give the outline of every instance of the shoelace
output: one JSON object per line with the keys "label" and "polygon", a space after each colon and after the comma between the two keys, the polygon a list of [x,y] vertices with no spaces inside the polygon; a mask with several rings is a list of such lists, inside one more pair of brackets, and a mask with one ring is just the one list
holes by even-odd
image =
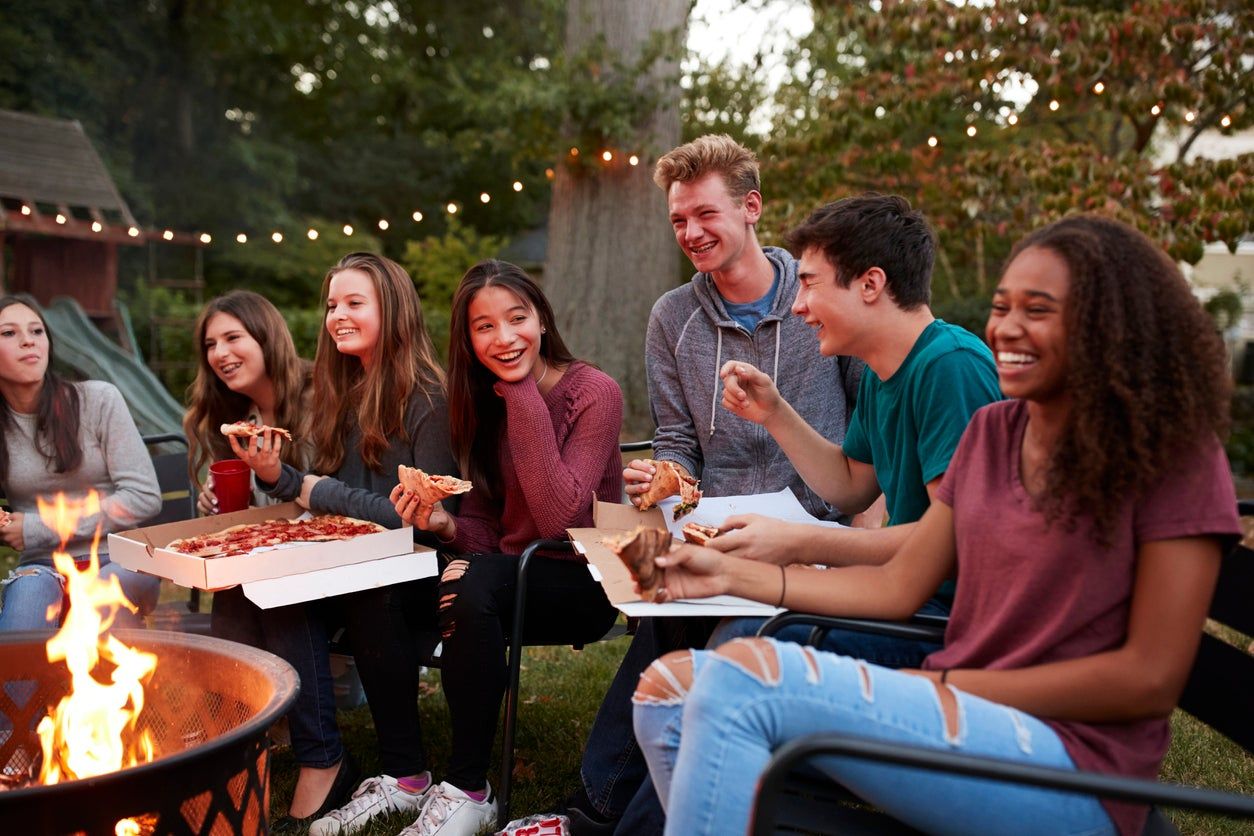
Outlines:
{"label": "shoelace", "polygon": [[391,807],[389,795],[396,789],[384,783],[380,777],[367,779],[355,792],[347,805],[329,813],[327,817],[336,820],[342,824],[355,817],[373,806],[383,803],[385,807]]}
{"label": "shoelace", "polygon": [[467,799],[454,799],[445,794],[440,786],[436,786],[429,792],[417,820],[411,825],[403,829],[398,836],[421,836],[446,821],[458,805]]}

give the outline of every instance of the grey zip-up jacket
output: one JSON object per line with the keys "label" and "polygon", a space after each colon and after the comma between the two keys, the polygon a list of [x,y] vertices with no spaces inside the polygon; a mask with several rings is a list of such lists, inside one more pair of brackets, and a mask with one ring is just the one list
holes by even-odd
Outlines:
{"label": "grey zip-up jacket", "polygon": [[763,427],[736,416],[721,406],[722,386],[717,371],[729,360],[746,361],[772,377],[782,395],[811,426],[831,441],[842,443],[864,364],[852,356],[822,357],[815,331],[790,312],[799,286],[796,260],[785,250],[766,246],[764,254],[780,270],[780,285],[769,313],[750,334],[730,317],[710,274],[697,273],[689,283],[664,294],[651,309],[646,338],[646,370],[652,416],[655,423],[654,458],[679,463],[701,480],[701,490],[711,497],[773,492],[788,486],[813,516],[834,520],[841,514],[808,489],[782,450]]}

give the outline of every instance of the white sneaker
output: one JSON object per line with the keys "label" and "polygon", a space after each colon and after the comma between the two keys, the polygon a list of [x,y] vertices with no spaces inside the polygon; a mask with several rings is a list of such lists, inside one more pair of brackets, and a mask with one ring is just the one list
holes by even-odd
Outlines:
{"label": "white sneaker", "polygon": [[341,836],[363,827],[374,817],[394,812],[418,812],[434,784],[429,784],[427,790],[421,793],[412,793],[400,788],[395,778],[386,774],[364,780],[355,791],[347,804],[312,822],[309,830],[310,836]]}
{"label": "white sneaker", "polygon": [[570,822],[567,816],[560,814],[535,814],[509,822],[504,829],[496,832],[493,836],[571,836]]}
{"label": "white sneaker", "polygon": [[428,791],[417,820],[400,832],[399,836],[470,836],[476,836],[481,830],[495,824],[498,808],[497,800],[488,784],[486,800],[478,803],[456,787],[446,782],[442,782]]}

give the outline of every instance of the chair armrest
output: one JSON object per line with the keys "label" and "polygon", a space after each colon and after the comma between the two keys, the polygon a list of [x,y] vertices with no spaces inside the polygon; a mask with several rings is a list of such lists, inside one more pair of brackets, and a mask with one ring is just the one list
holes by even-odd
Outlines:
{"label": "chair armrest", "polygon": [[813,628],[807,644],[818,645],[829,630],[840,629],[887,636],[895,638],[939,643],[943,641],[945,627],[949,624],[946,616],[916,614],[906,621],[897,622],[868,619],[825,616],[799,612],[788,611],[775,616],[762,625],[757,635],[763,637],[773,637],[784,628],[795,625],[808,625]]}
{"label": "chair armrest", "polygon": [[622,442],[619,443],[620,453],[635,452],[643,451],[651,449],[653,444],[652,438],[645,440]]}
{"label": "chair armrest", "polygon": [[816,733],[793,740],[777,751],[761,777],[751,832],[757,836],[770,833],[781,802],[781,792],[793,768],[816,757],[843,756],[892,763],[898,765],[1086,794],[1115,800],[1193,809],[1243,818],[1254,818],[1254,796],[1111,775],[1038,766],[941,750],[923,748],[832,733]]}

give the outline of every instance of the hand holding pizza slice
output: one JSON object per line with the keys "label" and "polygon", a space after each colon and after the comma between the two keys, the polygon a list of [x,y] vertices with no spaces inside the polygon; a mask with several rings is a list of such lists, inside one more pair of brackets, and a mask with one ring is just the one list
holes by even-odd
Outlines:
{"label": "hand holding pizza slice", "polygon": [[287,429],[258,424],[253,424],[247,421],[239,421],[232,423],[225,423],[220,426],[220,432],[225,436],[243,439],[249,439],[253,437],[261,437],[268,430],[273,434],[282,436],[289,442],[293,441],[291,433]]}
{"label": "hand holding pizza slice", "polygon": [[696,508],[702,496],[702,492],[698,489],[699,481],[690,476],[671,461],[644,460],[655,468],[655,472],[647,490],[641,494],[639,507],[641,511],[648,510],[662,500],[673,495],[679,495],[680,499],[673,512],[673,519],[677,520]]}
{"label": "hand holding pizza slice", "polygon": [[465,493],[471,490],[473,486],[471,482],[450,476],[442,475],[431,475],[418,468],[398,464],[398,479],[402,487],[416,495],[423,505],[432,505],[448,497]]}
{"label": "hand holding pizza slice", "polygon": [[667,530],[642,526],[638,526],[634,530],[603,540],[603,544],[619,558],[629,570],[638,587],[642,600],[652,601],[661,583],[663,572],[655,565],[655,558],[668,552],[672,542],[671,534]]}

